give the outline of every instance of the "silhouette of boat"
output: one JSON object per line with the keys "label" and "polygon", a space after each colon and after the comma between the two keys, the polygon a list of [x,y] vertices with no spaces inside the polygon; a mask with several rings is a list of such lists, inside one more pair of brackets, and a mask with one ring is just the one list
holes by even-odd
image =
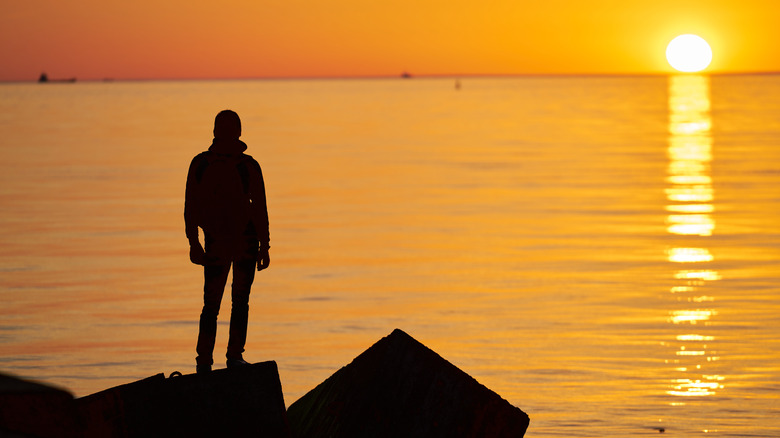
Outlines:
{"label": "silhouette of boat", "polygon": [[76,78],[58,79],[49,79],[48,75],[44,72],[40,76],[38,80],[39,83],[47,83],[51,82],[66,83],[71,83],[76,82]]}

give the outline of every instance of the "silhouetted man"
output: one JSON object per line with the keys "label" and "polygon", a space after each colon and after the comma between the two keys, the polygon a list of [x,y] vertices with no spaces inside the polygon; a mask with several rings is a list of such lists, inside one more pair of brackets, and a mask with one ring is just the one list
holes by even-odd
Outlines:
{"label": "silhouetted man", "polygon": [[[269,249],[269,226],[264,182],[260,165],[250,156],[243,153],[248,147],[239,138],[241,134],[241,123],[237,113],[226,109],[215,117],[213,144],[192,160],[187,177],[184,214],[186,233],[190,246],[190,261],[204,266],[204,304],[200,318],[196,364],[198,373],[211,371],[217,327],[217,319],[229,271],[233,267],[232,303],[226,364],[228,368],[247,365],[242,356],[247,336],[249,295],[255,272],[267,268],[270,262]],[[199,240],[198,227],[204,230],[205,251]]]}

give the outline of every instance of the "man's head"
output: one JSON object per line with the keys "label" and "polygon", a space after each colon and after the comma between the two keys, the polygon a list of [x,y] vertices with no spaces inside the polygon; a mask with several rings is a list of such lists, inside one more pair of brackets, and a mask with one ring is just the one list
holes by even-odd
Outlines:
{"label": "man's head", "polygon": [[239,116],[233,110],[224,110],[217,114],[215,119],[214,130],[214,137],[222,139],[238,139],[241,135],[241,122]]}

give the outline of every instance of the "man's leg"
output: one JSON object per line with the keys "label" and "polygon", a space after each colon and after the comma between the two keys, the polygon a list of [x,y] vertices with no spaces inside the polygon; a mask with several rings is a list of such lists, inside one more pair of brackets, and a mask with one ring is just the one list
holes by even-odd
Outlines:
{"label": "man's leg", "polygon": [[198,342],[196,349],[198,355],[196,359],[197,366],[209,366],[213,364],[213,351],[216,338],[217,326],[217,319],[224,290],[230,268],[230,264],[225,265],[208,265],[204,267],[204,304],[200,318]]}
{"label": "man's leg", "polygon": [[247,258],[234,262],[233,267],[232,304],[230,323],[230,330],[227,354],[227,360],[241,360],[247,338],[248,314],[249,308],[248,304],[251,288],[254,279],[256,266],[256,250],[253,258]]}

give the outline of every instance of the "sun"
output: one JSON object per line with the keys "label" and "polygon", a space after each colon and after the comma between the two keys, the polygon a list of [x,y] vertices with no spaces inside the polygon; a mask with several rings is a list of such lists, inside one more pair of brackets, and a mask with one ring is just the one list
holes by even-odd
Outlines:
{"label": "sun", "polygon": [[666,57],[670,65],[675,69],[681,72],[697,72],[706,68],[710,63],[712,59],[712,51],[708,43],[702,38],[696,35],[690,34],[686,34],[675,37],[668,45],[666,51]]}

